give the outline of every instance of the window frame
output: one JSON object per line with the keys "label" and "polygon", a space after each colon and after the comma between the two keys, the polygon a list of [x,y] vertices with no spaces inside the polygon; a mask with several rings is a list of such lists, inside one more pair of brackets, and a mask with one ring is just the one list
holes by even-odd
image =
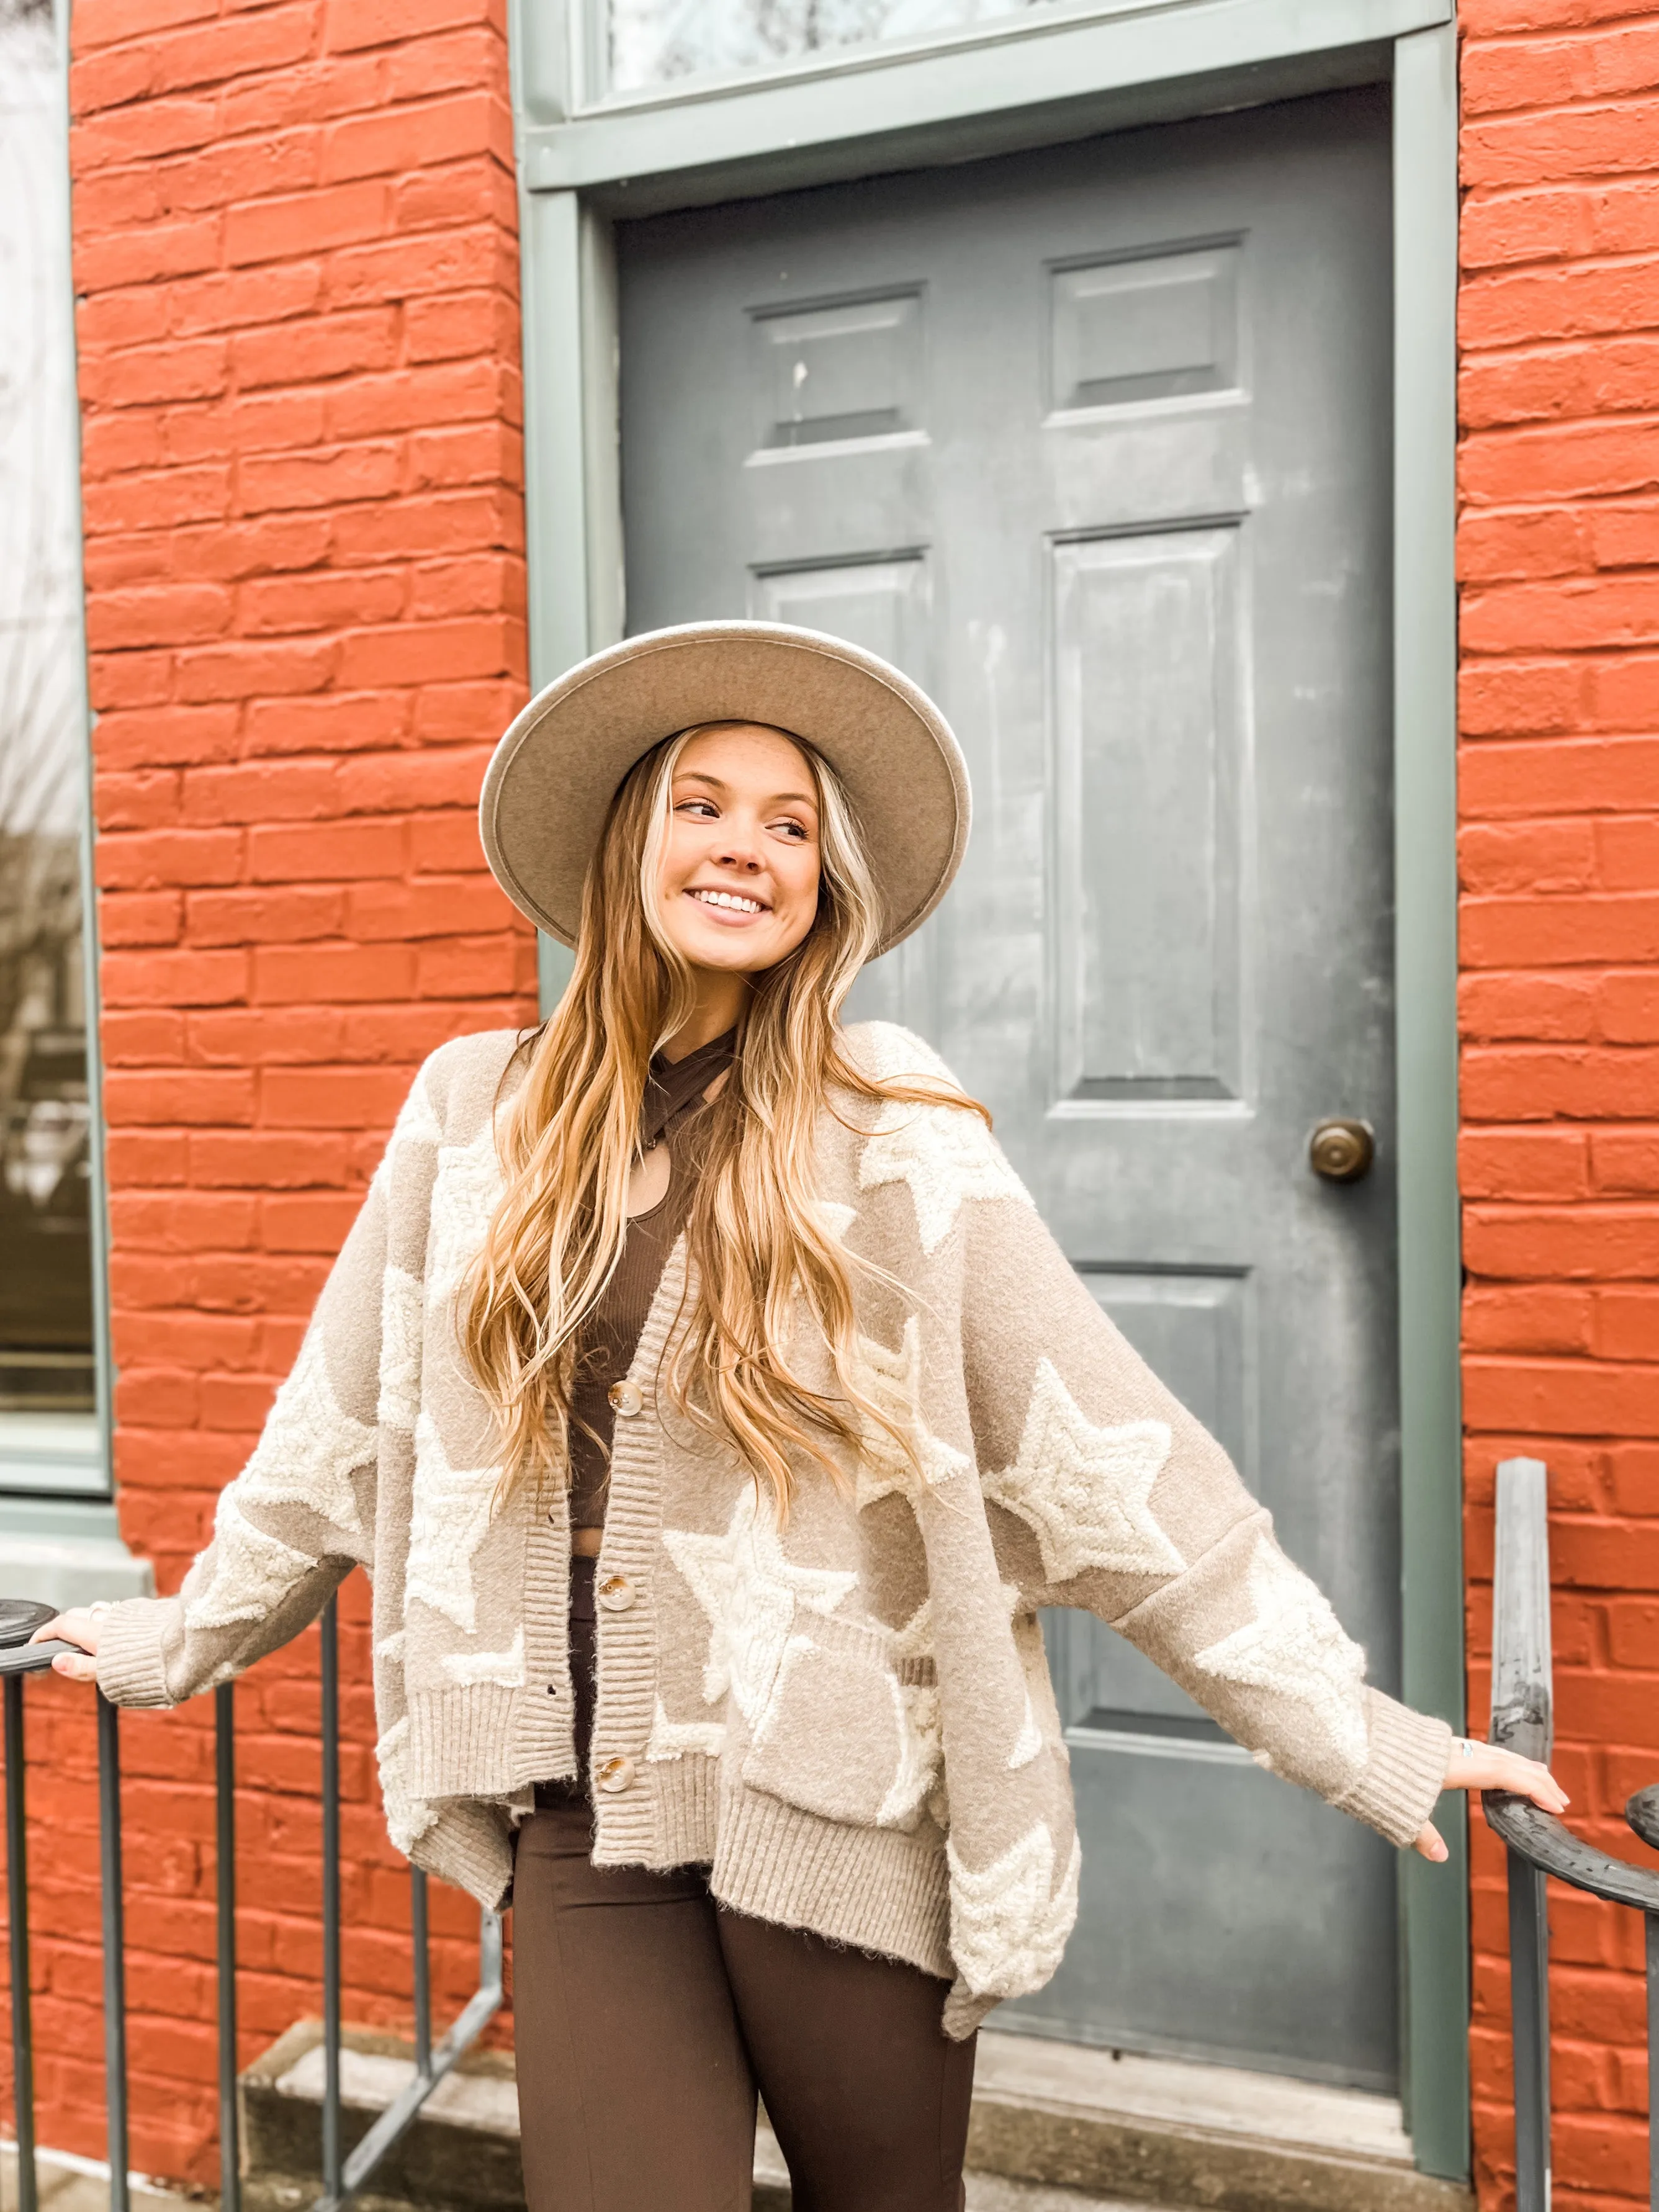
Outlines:
{"label": "window frame", "polygon": [[[0,1536],[5,1533],[5,1502],[64,1500],[106,1505],[112,1498],[112,1365],[110,1323],[108,1205],[105,1147],[92,774],[92,714],[88,697],[84,612],[84,569],[80,497],[82,464],[77,404],[64,460],[72,477],[73,568],[82,586],[74,597],[73,714],[81,760],[78,831],[82,957],[86,1034],[89,1184],[88,1261],[91,1272],[94,1406],[85,1414],[52,1416],[0,1411]],[[64,271],[70,271],[67,0],[58,0],[54,9],[62,152],[54,214],[64,236]],[[73,376],[77,364],[72,286],[66,282],[59,299],[60,339]]]}

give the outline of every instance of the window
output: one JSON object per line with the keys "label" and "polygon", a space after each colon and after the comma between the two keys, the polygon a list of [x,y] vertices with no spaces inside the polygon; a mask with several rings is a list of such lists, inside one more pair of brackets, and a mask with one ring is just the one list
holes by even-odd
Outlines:
{"label": "window", "polygon": [[0,0],[0,295],[8,304],[0,321],[0,1489],[101,1489],[106,1486],[96,1444],[88,1024],[82,920],[85,751],[75,377],[70,319],[63,64],[50,8],[31,0]]}
{"label": "window", "polygon": [[886,41],[927,38],[1000,22],[1024,13],[1042,0],[599,0],[602,15],[600,48],[607,64],[609,90],[624,94],[653,89],[684,78],[775,67]]}

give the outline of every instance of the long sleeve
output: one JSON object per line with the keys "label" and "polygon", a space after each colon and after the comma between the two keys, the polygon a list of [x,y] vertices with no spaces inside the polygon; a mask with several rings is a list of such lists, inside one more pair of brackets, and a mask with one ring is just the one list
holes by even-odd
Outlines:
{"label": "long sleeve", "polygon": [[373,1559],[383,1288],[387,1243],[387,1168],[384,1161],[321,1294],[293,1370],[279,1389],[257,1447],[242,1472],[220,1493],[211,1540],[193,1564],[176,1596],[118,1602],[104,1619],[97,1660],[100,1687],[117,1705],[163,1707],[229,1678],[301,1632],[319,1613],[353,1565]]}
{"label": "long sleeve", "polygon": [[1010,1174],[1000,1202],[964,1206],[961,1282],[964,1376],[980,1474],[1003,1580],[1018,1586],[1022,1607],[1071,1606],[1091,1610],[1146,1655],[1273,1771],[1307,1787],[1403,1846],[1426,1821],[1442,1785],[1451,1734],[1445,1723],[1409,1710],[1366,1683],[1364,1652],[1345,1633],[1326,1598],[1278,1546],[1270,1516],[1244,1487],[1224,1450],[1161,1384],[1096,1304]]}

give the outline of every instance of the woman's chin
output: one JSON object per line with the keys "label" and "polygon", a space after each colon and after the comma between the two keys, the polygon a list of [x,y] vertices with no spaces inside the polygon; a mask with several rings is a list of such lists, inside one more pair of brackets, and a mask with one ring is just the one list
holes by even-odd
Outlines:
{"label": "woman's chin", "polygon": [[729,932],[717,926],[688,933],[677,939],[679,950],[692,969],[726,974],[758,973],[773,965],[781,955],[757,936],[735,930]]}

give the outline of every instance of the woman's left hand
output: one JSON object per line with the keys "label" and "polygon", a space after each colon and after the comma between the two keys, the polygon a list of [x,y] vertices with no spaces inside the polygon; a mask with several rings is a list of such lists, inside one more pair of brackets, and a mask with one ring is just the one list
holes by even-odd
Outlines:
{"label": "woman's left hand", "polygon": [[[1454,1737],[1443,1787],[1471,1790],[1498,1790],[1525,1797],[1549,1813],[1559,1815],[1569,1804],[1567,1794],[1546,1766],[1510,1751],[1479,1741]],[[1431,1822],[1420,1830],[1413,1846],[1420,1855],[1433,1862],[1443,1862],[1448,1856],[1447,1846]]]}

